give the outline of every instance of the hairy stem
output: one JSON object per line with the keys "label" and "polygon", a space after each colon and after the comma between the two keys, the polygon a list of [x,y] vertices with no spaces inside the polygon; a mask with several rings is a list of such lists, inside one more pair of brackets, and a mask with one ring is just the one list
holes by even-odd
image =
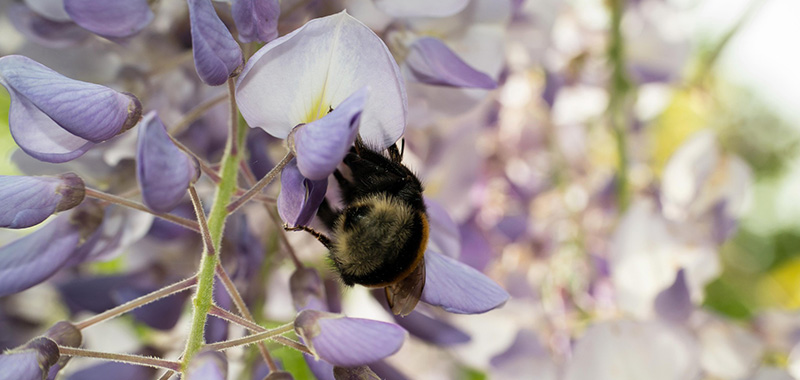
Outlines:
{"label": "hairy stem", "polygon": [[196,232],[201,232],[197,222],[171,214],[154,212],[142,204],[111,194],[90,188],[86,188],[85,191],[86,196],[122,206],[134,209],[148,213],[165,220],[187,228]]}
{"label": "hairy stem", "polygon": [[[236,78],[232,77],[227,80],[228,95],[230,112],[230,120],[229,124],[231,136],[238,136],[239,122],[238,124],[239,117],[237,105],[235,99],[235,79]],[[237,155],[239,150],[239,143],[237,138],[232,141],[231,152],[232,154]]]}
{"label": "hairy stem", "polygon": [[229,214],[226,207],[237,188],[237,178],[239,163],[242,157],[241,151],[233,152],[234,143],[241,146],[246,135],[245,130],[239,129],[236,134],[229,136],[221,163],[220,175],[221,179],[218,185],[212,207],[208,219],[208,227],[211,244],[215,254],[207,254],[211,251],[206,251],[202,256],[198,277],[198,287],[193,302],[193,314],[189,337],[184,353],[183,364],[184,368],[205,343],[204,332],[206,317],[212,304],[214,273],[219,257],[220,248],[226,219]]}
{"label": "hairy stem", "polygon": [[218,173],[212,168],[210,164],[200,157],[179,141],[173,136],[169,134],[169,137],[174,144],[182,151],[190,156],[195,159],[199,166],[202,172],[208,176],[213,182],[218,183],[221,179]]}
{"label": "hairy stem", "polygon": [[147,366],[177,372],[181,369],[181,362],[167,360],[151,357],[136,355],[101,352],[69,347],[58,346],[60,355],[95,358],[143,366]]}
{"label": "hairy stem", "polygon": [[198,220],[204,244],[204,252],[210,255],[214,255],[215,251],[209,229],[204,209],[203,208],[202,203],[195,189],[194,185],[190,185],[189,190],[190,196],[196,216]]}
{"label": "hairy stem", "polygon": [[210,344],[206,346],[208,349],[217,350],[223,350],[235,347],[247,345],[259,342],[279,335],[294,330],[294,323],[288,323],[274,329],[268,330],[255,334],[241,338],[227,341]]}

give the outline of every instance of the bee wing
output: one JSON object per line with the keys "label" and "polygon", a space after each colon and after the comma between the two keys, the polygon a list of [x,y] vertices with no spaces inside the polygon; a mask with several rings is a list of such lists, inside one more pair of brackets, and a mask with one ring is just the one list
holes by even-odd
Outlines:
{"label": "bee wing", "polygon": [[420,299],[425,283],[426,274],[425,271],[424,257],[415,270],[402,280],[385,288],[385,292],[390,308],[395,315],[399,315],[406,316],[412,312]]}

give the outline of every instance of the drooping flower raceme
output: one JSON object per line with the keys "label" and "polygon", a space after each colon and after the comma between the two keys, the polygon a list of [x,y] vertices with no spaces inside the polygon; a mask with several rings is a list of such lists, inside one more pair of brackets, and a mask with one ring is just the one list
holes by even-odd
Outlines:
{"label": "drooping flower raceme", "polygon": [[13,138],[26,153],[40,160],[50,162],[65,162],[80,156],[95,144],[105,141],[133,127],[141,117],[141,105],[134,95],[118,92],[103,86],[69,79],[26,57],[12,55],[0,58],[0,82],[8,91],[11,96],[11,109],[9,115],[9,125]]}

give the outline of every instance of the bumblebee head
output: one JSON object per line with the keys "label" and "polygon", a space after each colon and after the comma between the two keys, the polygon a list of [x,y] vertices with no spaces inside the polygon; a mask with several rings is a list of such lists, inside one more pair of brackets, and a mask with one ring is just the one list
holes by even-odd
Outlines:
{"label": "bumblebee head", "polygon": [[421,260],[427,244],[428,232],[428,223],[425,211],[416,208],[399,197],[381,193],[367,196],[354,202],[344,209],[334,225],[334,235],[337,237],[330,255],[345,284],[351,285],[356,283],[368,286],[380,287],[393,283],[407,276]]}

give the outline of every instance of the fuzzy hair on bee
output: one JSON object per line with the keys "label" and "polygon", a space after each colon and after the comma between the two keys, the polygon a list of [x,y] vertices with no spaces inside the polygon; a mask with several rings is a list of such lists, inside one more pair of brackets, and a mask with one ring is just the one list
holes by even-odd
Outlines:
{"label": "fuzzy hair on bee", "polygon": [[383,287],[392,310],[396,314],[406,315],[413,311],[421,296],[425,281],[424,253],[426,249],[429,231],[428,217],[422,193],[423,187],[416,175],[402,163],[402,152],[394,144],[386,150],[387,155],[365,146],[359,139],[342,161],[349,171],[346,175],[338,170],[334,174],[341,190],[343,209],[336,210],[325,200],[316,214],[333,233],[329,238],[307,227],[293,228],[309,231],[330,249],[329,257],[344,283],[349,286],[356,284],[376,288]]}

